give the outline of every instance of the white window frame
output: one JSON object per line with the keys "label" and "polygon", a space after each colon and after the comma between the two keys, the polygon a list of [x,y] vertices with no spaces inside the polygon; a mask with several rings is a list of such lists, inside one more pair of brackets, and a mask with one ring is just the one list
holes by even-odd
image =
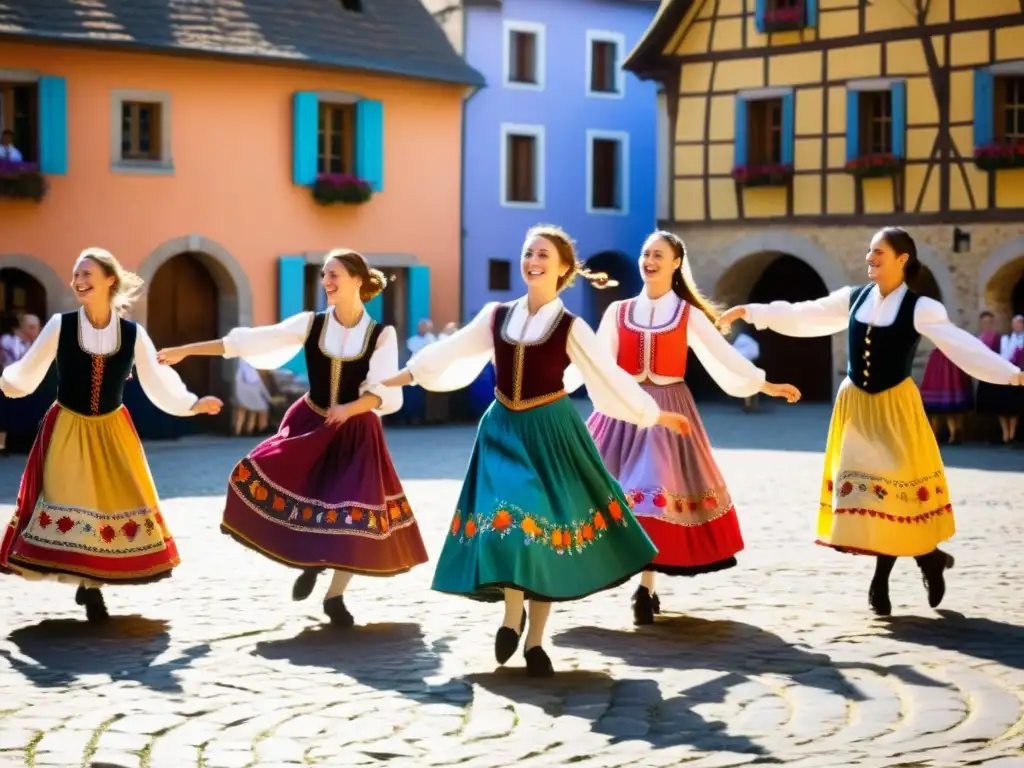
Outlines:
{"label": "white window frame", "polygon": [[[541,209],[545,207],[546,173],[545,150],[545,127],[541,125],[502,123],[500,127],[500,148],[499,199],[503,207],[526,209]],[[536,202],[511,201],[507,199],[508,167],[508,140],[510,136],[529,136],[535,138],[535,168]]]}
{"label": "white window frame", "polygon": [[[629,215],[630,164],[629,135],[628,131],[598,130],[586,130],[586,210],[588,214],[602,215],[625,216]],[[595,140],[613,140],[618,142],[620,146],[619,190],[620,208],[594,208],[592,204],[593,197],[594,170],[593,165]]]}
{"label": "white window frame", "polygon": [[[504,20],[502,29],[503,41],[503,62],[502,66],[504,87],[510,89],[537,91],[544,91],[546,81],[546,25],[536,22],[509,20]],[[511,80],[510,58],[512,34],[518,32],[536,35],[535,53],[536,57],[535,68],[537,84],[523,83]]]}
{"label": "white window frame", "polygon": [[[110,137],[111,169],[117,173],[154,174],[174,174],[174,165],[172,155],[172,98],[169,92],[141,90],[113,90],[111,94],[110,111],[111,128]],[[160,155],[158,160],[125,159],[122,155],[122,111],[124,102],[156,103],[160,108]]]}
{"label": "white window frame", "polygon": [[[585,92],[587,97],[594,98],[619,99],[624,98],[626,81],[625,72],[622,67],[625,55],[625,37],[622,33],[606,30],[599,30],[587,29],[586,34],[585,63]],[[615,44],[616,54],[614,67],[616,92],[612,93],[592,90],[593,42],[603,42]]]}

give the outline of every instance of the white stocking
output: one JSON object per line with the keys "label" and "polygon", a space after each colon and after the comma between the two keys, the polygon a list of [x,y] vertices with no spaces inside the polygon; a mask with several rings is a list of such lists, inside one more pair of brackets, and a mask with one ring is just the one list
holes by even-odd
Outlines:
{"label": "white stocking", "polygon": [[641,586],[644,587],[653,594],[655,581],[655,571],[643,571],[641,575]]}
{"label": "white stocking", "polygon": [[335,570],[325,598],[329,599],[343,594],[353,575],[351,572]]}
{"label": "white stocking", "polygon": [[531,599],[529,607],[529,620],[526,638],[524,645],[524,651],[542,644],[547,621],[550,615],[552,604],[549,602],[541,602]]}
{"label": "white stocking", "polygon": [[522,619],[522,615],[525,601],[523,591],[506,588],[504,591],[504,602],[505,610],[503,622],[503,626],[513,629],[519,635]]}

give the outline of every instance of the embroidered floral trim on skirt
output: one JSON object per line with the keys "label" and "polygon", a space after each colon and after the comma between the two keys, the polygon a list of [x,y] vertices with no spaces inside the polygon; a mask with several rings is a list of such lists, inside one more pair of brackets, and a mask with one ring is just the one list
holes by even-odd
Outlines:
{"label": "embroidered floral trim on skirt", "polygon": [[930,414],[959,413],[969,411],[973,406],[973,392],[971,378],[936,348],[929,356],[923,376],[920,392],[926,413]]}
{"label": "embroidered floral trim on skirt", "polygon": [[641,384],[663,410],[681,413],[690,420],[692,431],[686,438],[659,427],[644,429],[594,411],[587,424],[607,468],[619,481],[635,515],[658,549],[658,554],[648,569],[666,574],[690,576],[727,569],[737,565],[735,556],[744,546],[737,515],[724,480],[712,454],[712,448],[687,385],[683,382],[666,386]]}
{"label": "embroidered floral trim on skirt", "polygon": [[128,411],[123,407],[103,416],[86,416],[54,404],[44,416],[21,482],[15,513],[0,545],[0,569],[31,579],[49,579],[94,587],[104,584],[135,584],[151,582],[167,577],[180,561],[177,548],[160,512],[158,497],[143,450]]}
{"label": "embroidered floral trim on skirt", "polygon": [[579,414],[568,396],[528,411],[512,411],[495,401],[483,416],[456,511],[432,581],[435,590],[485,601],[502,601],[505,587],[523,590],[528,600],[563,601],[578,599],[620,585],[642,570],[658,551],[631,512],[618,483],[608,474]]}
{"label": "embroidered floral trim on skirt", "polygon": [[244,545],[280,563],[297,568],[322,567],[378,576],[396,575],[428,560],[421,533],[390,458],[379,417],[372,413],[360,414],[338,427],[324,425],[324,417],[302,397],[288,410],[277,433],[256,447],[232,472],[221,529]]}
{"label": "embroidered floral trim on skirt", "polygon": [[858,388],[848,378],[839,388],[828,434],[817,527],[818,544],[853,553],[898,556],[917,556],[927,554],[955,534],[955,522],[940,451],[927,419],[918,389],[910,378],[882,393],[870,394]]}

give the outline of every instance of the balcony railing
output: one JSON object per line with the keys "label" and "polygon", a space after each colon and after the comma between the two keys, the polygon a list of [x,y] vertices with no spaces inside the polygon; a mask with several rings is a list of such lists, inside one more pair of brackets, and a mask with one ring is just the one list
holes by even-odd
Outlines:
{"label": "balcony railing", "polygon": [[0,161],[0,198],[15,198],[39,201],[45,196],[47,189],[45,177],[39,172],[37,165],[30,163]]}

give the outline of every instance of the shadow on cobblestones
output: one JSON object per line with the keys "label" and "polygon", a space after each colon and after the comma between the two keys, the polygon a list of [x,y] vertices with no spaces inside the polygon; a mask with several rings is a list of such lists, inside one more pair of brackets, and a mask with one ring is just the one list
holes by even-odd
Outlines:
{"label": "shadow on cobblestones", "polygon": [[969,618],[954,611],[940,610],[940,618],[908,616],[890,618],[883,624],[890,637],[899,641],[967,655],[977,659],[991,661],[1007,667],[1024,670],[1024,627],[985,618]]}
{"label": "shadow on cobblestones", "polygon": [[97,624],[72,619],[49,619],[11,632],[6,640],[16,648],[16,654],[0,645],[0,656],[35,686],[45,688],[70,686],[83,676],[106,675],[112,680],[135,681],[152,690],[167,693],[178,693],[183,690],[176,674],[210,652],[210,646],[204,643],[184,650],[178,658],[159,664],[152,663],[170,648],[169,622],[132,615],[111,618],[108,622]]}

